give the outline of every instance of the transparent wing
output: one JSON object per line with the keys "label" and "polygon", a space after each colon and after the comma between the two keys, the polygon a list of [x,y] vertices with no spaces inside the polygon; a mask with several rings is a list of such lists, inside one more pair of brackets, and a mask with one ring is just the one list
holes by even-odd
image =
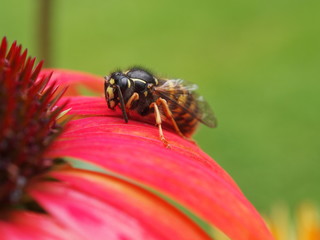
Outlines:
{"label": "transparent wing", "polygon": [[[213,128],[217,126],[217,122],[214,114],[209,105],[202,96],[198,95],[196,91],[199,87],[195,84],[189,83],[181,79],[171,79],[167,80],[159,80],[159,85],[155,88],[155,92],[160,96],[166,99],[168,99],[174,104],[175,104],[201,122],[206,125]],[[184,102],[180,102],[178,98],[182,95],[192,95],[193,99],[197,105],[197,112],[193,112],[184,106]]]}
{"label": "transparent wing", "polygon": [[186,91],[195,92],[198,88],[199,87],[195,84],[186,82],[185,80],[179,79],[172,79],[164,80],[160,79],[159,82],[160,82],[159,86],[156,87],[156,91],[166,92],[169,91],[173,91],[178,92],[180,91],[184,93]]}

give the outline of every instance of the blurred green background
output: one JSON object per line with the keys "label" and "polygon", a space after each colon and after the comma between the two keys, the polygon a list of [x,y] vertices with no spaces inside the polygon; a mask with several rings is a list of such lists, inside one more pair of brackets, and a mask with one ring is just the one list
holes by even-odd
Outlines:
{"label": "blurred green background", "polygon": [[[272,0],[268,1],[238,0],[219,1],[213,0],[186,1],[124,0],[81,1],[77,0],[53,0],[51,6],[51,52],[50,67],[74,69],[94,73],[102,76],[118,68],[126,68],[133,65],[145,66],[162,76],[185,79],[199,85],[199,91],[208,101],[216,113],[219,124],[218,129],[212,129],[202,126],[195,137],[204,150],[209,154],[230,173],[249,199],[259,210],[266,211],[276,202],[281,201],[294,206],[307,198],[320,203],[320,149],[319,145],[320,69],[320,1],[298,1]],[[16,40],[29,50],[32,55],[40,57],[39,44],[40,0],[6,1],[2,0],[0,6],[0,36],[7,36],[9,42]]]}

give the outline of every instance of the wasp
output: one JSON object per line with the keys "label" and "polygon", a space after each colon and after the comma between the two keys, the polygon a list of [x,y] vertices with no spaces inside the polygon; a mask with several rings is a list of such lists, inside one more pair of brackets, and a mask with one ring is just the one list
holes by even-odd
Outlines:
{"label": "wasp", "polygon": [[212,128],[216,127],[216,119],[213,112],[204,98],[196,93],[197,85],[187,83],[180,79],[172,79],[158,78],[145,69],[139,67],[135,67],[124,72],[120,71],[112,72],[109,76],[105,76],[105,81],[104,85],[106,101],[109,109],[115,109],[118,105],[122,112],[124,120],[127,124],[128,120],[128,112],[132,110],[143,116],[154,114],[156,124],[159,129],[159,135],[161,140],[165,146],[169,147],[168,142],[164,136],[162,129],[162,123],[163,119],[170,124],[179,135],[185,138],[189,138],[195,130],[199,122],[200,122]]}

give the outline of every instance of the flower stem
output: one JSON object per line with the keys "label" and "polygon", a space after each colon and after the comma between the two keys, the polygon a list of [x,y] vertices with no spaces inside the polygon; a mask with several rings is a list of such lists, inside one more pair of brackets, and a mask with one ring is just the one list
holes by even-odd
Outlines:
{"label": "flower stem", "polygon": [[39,0],[38,17],[39,17],[38,22],[38,43],[39,58],[45,60],[44,63],[45,63],[45,67],[47,67],[51,66],[51,34],[51,23],[52,9],[52,5],[53,1],[51,0]]}

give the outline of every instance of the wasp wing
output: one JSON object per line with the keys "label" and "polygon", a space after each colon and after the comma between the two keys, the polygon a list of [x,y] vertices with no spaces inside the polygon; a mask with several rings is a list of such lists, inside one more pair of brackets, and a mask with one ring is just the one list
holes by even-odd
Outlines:
{"label": "wasp wing", "polygon": [[[209,127],[213,128],[217,126],[217,122],[214,114],[209,105],[202,96],[198,95],[196,91],[199,87],[195,84],[188,83],[181,79],[170,79],[168,80],[159,80],[159,85],[155,87],[155,92],[160,96],[171,101],[174,105],[175,104],[201,122]],[[196,103],[198,108],[198,112],[194,113],[184,106],[184,102],[179,102],[179,97],[182,95],[191,95]]]}

